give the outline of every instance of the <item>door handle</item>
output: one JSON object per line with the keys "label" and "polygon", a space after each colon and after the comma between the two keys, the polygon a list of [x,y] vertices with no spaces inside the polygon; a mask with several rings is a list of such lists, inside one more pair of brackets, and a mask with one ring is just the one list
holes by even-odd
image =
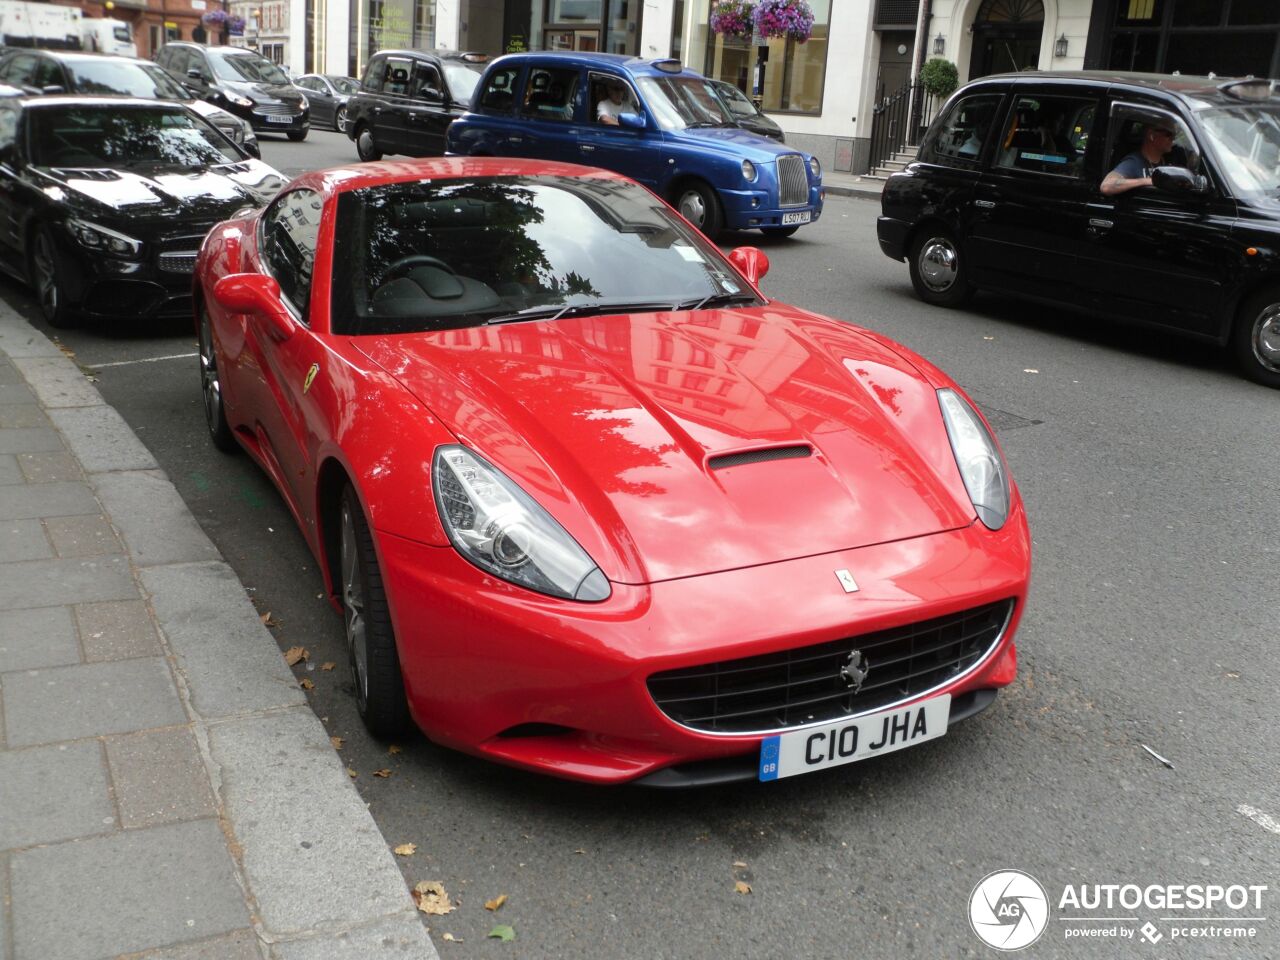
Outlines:
{"label": "door handle", "polygon": [[1113,221],[1096,218],[1092,218],[1087,222],[1092,229],[1103,230],[1111,229],[1114,225]]}
{"label": "door handle", "polygon": [[996,206],[996,202],[985,200],[975,200],[973,206],[984,209],[991,209]]}
{"label": "door handle", "polygon": [[594,152],[595,146],[588,144],[581,144],[579,149],[583,152]]}

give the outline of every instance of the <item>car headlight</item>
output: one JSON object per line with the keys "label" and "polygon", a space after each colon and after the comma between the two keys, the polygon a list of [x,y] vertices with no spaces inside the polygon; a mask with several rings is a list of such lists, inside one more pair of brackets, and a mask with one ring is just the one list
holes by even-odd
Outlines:
{"label": "car headlight", "polygon": [[741,163],[741,169],[743,178],[749,182],[754,182],[757,177],[757,172],[753,162],[744,159]]}
{"label": "car headlight", "polygon": [[1009,475],[998,448],[985,423],[975,410],[953,390],[946,388],[938,390],[939,403],[954,456],[967,491],[980,520],[990,529],[999,530],[1008,518],[1011,496]]}
{"label": "car headlight", "polygon": [[817,178],[821,176],[821,166],[817,157],[811,156],[809,159],[809,166],[813,177]]}
{"label": "car headlight", "polygon": [[248,108],[253,106],[253,101],[249,98],[241,95],[233,91],[224,91],[224,96],[227,101],[232,104],[244,108]]}
{"label": "car headlight", "polygon": [[605,601],[612,592],[608,580],[589,556],[559,524],[523,490],[477,454],[460,445],[440,446],[434,457],[432,475],[433,491],[442,524],[455,548],[469,561],[492,575],[543,594],[582,601]]}
{"label": "car headlight", "polygon": [[139,240],[99,225],[71,218],[67,223],[67,228],[75,239],[83,246],[91,250],[104,252],[114,256],[135,260],[141,253],[143,244]]}

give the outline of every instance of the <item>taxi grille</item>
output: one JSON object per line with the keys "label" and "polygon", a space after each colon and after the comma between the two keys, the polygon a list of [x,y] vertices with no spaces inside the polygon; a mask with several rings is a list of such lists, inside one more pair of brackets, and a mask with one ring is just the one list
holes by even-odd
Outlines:
{"label": "taxi grille", "polygon": [[[657,706],[673,721],[695,730],[718,733],[769,732],[878,710],[926,692],[968,671],[992,651],[1003,634],[1015,601],[1010,599],[952,615],[878,632],[785,651],[654,674],[648,680],[648,689]],[[858,692],[854,694],[842,672],[854,650],[861,652],[866,676]]]}
{"label": "taxi grille", "polygon": [[781,156],[777,161],[779,188],[780,206],[794,206],[807,204],[809,197],[809,186],[804,157],[795,154]]}

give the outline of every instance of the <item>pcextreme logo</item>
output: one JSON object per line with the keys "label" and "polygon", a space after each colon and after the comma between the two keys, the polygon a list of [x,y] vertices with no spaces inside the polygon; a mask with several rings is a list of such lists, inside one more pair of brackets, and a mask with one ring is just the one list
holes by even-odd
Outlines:
{"label": "pcextreme logo", "polygon": [[990,873],[976,885],[969,899],[969,920],[974,933],[987,945],[1003,951],[1016,951],[1031,945],[1040,938],[1047,926],[1049,918],[1049,902],[1044,887],[1030,875],[1018,870],[1007,869]]}

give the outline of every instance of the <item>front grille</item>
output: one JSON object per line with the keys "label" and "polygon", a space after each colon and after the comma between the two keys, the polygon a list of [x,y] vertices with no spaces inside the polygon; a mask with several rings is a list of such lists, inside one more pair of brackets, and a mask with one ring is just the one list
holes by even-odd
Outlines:
{"label": "front grille", "polygon": [[[930,690],[968,671],[989,654],[1002,635],[1015,601],[1010,599],[945,617],[873,633],[785,651],[654,674],[648,680],[648,691],[662,712],[677,723],[696,730],[718,733],[770,732],[879,710]],[[865,677],[858,692],[854,694],[842,673],[853,651],[861,651]]]}
{"label": "front grille", "polygon": [[162,271],[174,273],[183,273],[190,274],[194,272],[198,251],[194,250],[162,253],[158,257],[158,268]]}
{"label": "front grille", "polygon": [[263,115],[286,116],[295,116],[301,113],[301,106],[285,103],[256,103],[252,109],[254,113]]}
{"label": "front grille", "polygon": [[809,197],[809,187],[805,161],[803,157],[797,154],[781,156],[777,161],[779,188],[780,206],[807,205]]}

